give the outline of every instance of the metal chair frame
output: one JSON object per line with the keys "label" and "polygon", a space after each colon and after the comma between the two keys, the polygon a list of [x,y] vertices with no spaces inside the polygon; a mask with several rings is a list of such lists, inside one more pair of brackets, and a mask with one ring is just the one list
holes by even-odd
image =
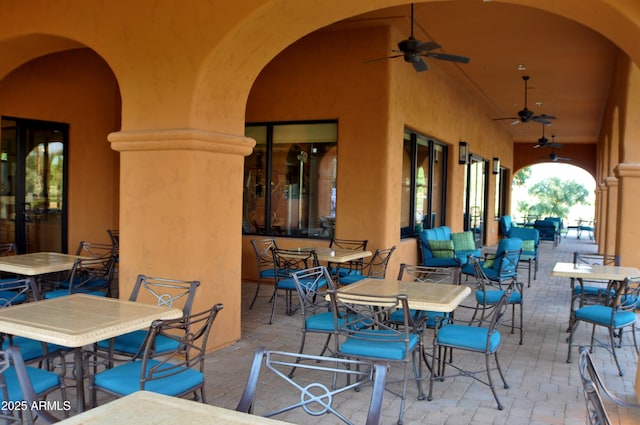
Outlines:
{"label": "metal chair frame", "polygon": [[252,309],[259,294],[263,278],[264,279],[270,279],[274,281],[274,285],[276,280],[275,271],[275,266],[272,253],[271,248],[277,249],[278,247],[276,240],[272,238],[268,238],[264,239],[254,239],[250,240],[252,246],[256,257],[258,272],[258,281],[255,293],[249,305],[249,309]]}
{"label": "metal chair frame", "polygon": [[[306,355],[280,351],[269,351],[259,347],[255,352],[246,386],[235,410],[252,414],[257,404],[256,397],[261,370],[281,378],[287,385],[278,387],[278,391],[291,390],[295,395],[290,399],[287,394],[280,394],[279,399],[283,400],[284,407],[260,414],[265,417],[271,417],[300,408],[310,415],[315,416],[332,415],[347,424],[352,424],[351,420],[344,414],[339,411],[341,395],[348,393],[347,397],[353,397],[353,390],[357,391],[365,385],[373,385],[373,389],[366,420],[366,425],[379,425],[388,363],[383,361],[369,362],[351,359]],[[304,378],[299,381],[294,380],[291,375],[285,372],[292,367],[296,367],[304,370]],[[346,384],[338,384],[338,377],[345,377]],[[286,404],[285,400],[295,400],[290,404]],[[305,364],[300,364],[299,360],[305,360]]]}
{"label": "metal chair frame", "polygon": [[295,285],[291,276],[294,272],[311,268],[319,265],[316,252],[312,249],[287,249],[271,248],[276,272],[275,271],[276,280],[272,297],[272,309],[269,324],[272,324],[276,308],[278,291],[285,290],[285,312],[291,317],[295,312],[292,303],[292,293],[296,290]]}

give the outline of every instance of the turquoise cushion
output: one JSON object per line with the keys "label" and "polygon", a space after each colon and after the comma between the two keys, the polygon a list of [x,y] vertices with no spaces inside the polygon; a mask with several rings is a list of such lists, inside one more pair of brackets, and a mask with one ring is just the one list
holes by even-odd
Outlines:
{"label": "turquoise cushion", "polygon": [[[430,328],[435,327],[436,321],[436,317],[448,317],[448,313],[428,311],[419,311],[410,309],[410,313],[414,318],[419,316],[416,315],[427,315],[426,326]],[[392,322],[404,323],[404,313],[402,309],[398,309],[391,314],[390,318]]]}
{"label": "turquoise cushion", "polygon": [[[2,345],[2,349],[5,350],[11,345],[18,347],[24,361],[28,361],[44,357],[43,342],[32,339],[18,336],[14,336],[10,339],[5,337],[4,341]],[[46,347],[49,354],[62,349],[68,349],[67,347],[46,343]]]}
{"label": "turquoise cushion", "polygon": [[[124,396],[140,390],[141,386],[140,381],[142,361],[133,361],[135,362],[126,363],[99,373],[95,377],[94,381],[96,386],[120,395]],[[204,374],[194,369],[183,369],[180,374],[152,380],[146,383],[144,389],[150,391],[170,396],[174,396],[185,393],[194,388],[196,388],[204,382]],[[149,360],[147,366],[147,370],[160,362],[153,360]]]}
{"label": "turquoise cushion", "polygon": [[5,307],[3,306],[11,305],[24,302],[26,301],[26,295],[23,293],[19,293],[15,291],[5,290],[0,290],[0,307]]}
{"label": "turquoise cushion", "polygon": [[429,240],[429,246],[431,250],[434,257],[437,258],[454,258],[454,248],[453,241],[449,240]]}
{"label": "turquoise cushion", "polygon": [[[476,351],[485,352],[487,346],[488,328],[463,325],[446,325],[438,330],[437,340],[438,344]],[[489,347],[489,352],[492,353],[496,351],[500,345],[501,335],[497,330],[491,336]]]}
{"label": "turquoise cushion", "polygon": [[340,277],[338,282],[342,285],[348,285],[357,282],[366,278],[368,277],[361,275],[347,275],[349,276]]}
{"label": "turquoise cushion", "polygon": [[293,278],[287,277],[289,278],[280,279],[277,283],[277,288],[281,289],[290,290],[296,290],[296,287]]}
{"label": "turquoise cushion", "polygon": [[[334,323],[334,316],[332,312],[326,312],[322,313],[319,313],[309,317],[306,320],[306,329],[314,331],[325,331],[329,332],[335,330]],[[344,320],[339,318],[339,326],[344,324]]]}
{"label": "turquoise cushion", "polygon": [[[579,308],[575,312],[575,318],[578,319],[605,326],[610,326],[612,315],[612,308],[602,305],[590,305]],[[629,325],[636,321],[636,316],[635,312],[629,311],[620,311],[615,314],[613,323],[616,328]]]}
{"label": "turquoise cushion", "polygon": [[[43,296],[44,299],[49,299],[61,297],[70,295],[69,289],[61,289],[52,291],[45,292]],[[102,291],[82,290],[78,290],[73,293],[82,293],[82,294],[106,297],[106,292]]]}
{"label": "turquoise cushion", "polygon": [[[406,347],[404,342],[399,340],[399,335],[395,332],[380,330],[370,330],[361,332],[367,334],[368,340],[348,337],[341,344],[339,349],[341,353],[358,358],[371,358],[393,360],[404,360],[408,354],[405,350]],[[412,333],[409,337],[409,351],[412,351],[418,342],[418,336]]]}
{"label": "turquoise cushion", "polygon": [[276,274],[276,273],[275,269],[266,269],[260,271],[260,278],[274,278]]}
{"label": "turquoise cushion", "polygon": [[[488,291],[476,291],[475,297],[477,302],[481,304],[497,304],[505,292],[502,290],[490,290]],[[520,292],[514,291],[508,299],[507,302],[513,304],[517,304],[522,302],[522,297]]]}
{"label": "turquoise cushion", "polygon": [[[114,352],[125,353],[133,355],[137,353],[145,340],[147,334],[147,330],[139,330],[115,337],[114,342]],[[157,335],[155,342],[155,354],[168,352],[176,350],[179,346],[179,342],[175,340],[162,335]],[[109,349],[110,340],[102,340],[97,343],[98,347],[107,350]]]}
{"label": "turquoise cushion", "polygon": [[451,235],[451,239],[453,243],[454,247],[456,251],[472,251],[476,249],[473,234],[471,231],[464,231],[466,232],[452,233]]}
{"label": "turquoise cushion", "polygon": [[[36,395],[38,395],[49,391],[60,385],[60,375],[54,372],[48,371],[38,368],[26,366],[27,373],[32,383]],[[3,392],[0,392],[0,400],[7,401],[20,401],[24,400],[15,369],[12,365],[4,373],[5,382],[6,382],[8,390],[8,400],[4,400]]]}

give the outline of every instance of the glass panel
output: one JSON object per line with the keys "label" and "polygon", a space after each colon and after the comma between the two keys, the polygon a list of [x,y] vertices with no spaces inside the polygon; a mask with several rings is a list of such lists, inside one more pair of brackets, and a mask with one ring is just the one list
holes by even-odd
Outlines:
{"label": "glass panel", "polygon": [[481,246],[483,242],[483,235],[485,207],[485,184],[486,178],[485,173],[486,165],[486,161],[472,157],[469,167],[469,229],[473,232],[477,246]]}
{"label": "glass panel", "polygon": [[27,149],[25,175],[25,195],[24,200],[26,229],[27,227],[27,252],[35,252],[44,251],[61,252],[62,248],[61,236],[63,168],[63,143],[62,132],[55,130],[28,128],[26,132]]}
{"label": "glass panel", "polygon": [[418,233],[424,228],[431,228],[432,219],[430,219],[429,196],[429,170],[430,163],[429,146],[428,141],[418,139],[417,150],[417,161],[415,189],[415,232]]}
{"label": "glass panel", "polygon": [[[247,134],[255,138],[258,142],[254,151],[245,161],[244,217],[243,230],[247,233],[265,233],[277,235],[305,236],[331,238],[334,232],[336,208],[337,146],[337,123],[310,123],[308,124],[288,124],[247,127]],[[263,186],[270,174],[270,191],[266,192]]]}
{"label": "glass panel", "polygon": [[445,186],[446,166],[446,147],[440,144],[434,143],[433,154],[434,158],[433,163],[433,169],[431,199],[431,227],[437,227],[445,224],[443,215],[444,211],[444,196],[446,188]]}
{"label": "glass panel", "polygon": [[17,155],[16,151],[17,143],[17,123],[13,120],[8,120],[2,119],[2,132],[0,154],[0,243],[12,243],[16,242],[15,220],[16,216],[15,203],[16,185]]}
{"label": "glass panel", "polygon": [[401,212],[400,223],[401,229],[407,229],[401,231],[403,236],[408,236],[413,233],[408,229],[411,224],[411,192],[412,188],[413,150],[413,144],[409,134],[405,133],[403,149],[402,174],[401,191]]}

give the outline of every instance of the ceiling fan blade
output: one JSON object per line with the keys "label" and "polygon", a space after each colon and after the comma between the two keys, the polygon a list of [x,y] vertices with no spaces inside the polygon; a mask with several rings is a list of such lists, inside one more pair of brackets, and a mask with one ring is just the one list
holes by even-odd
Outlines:
{"label": "ceiling fan blade", "polygon": [[433,41],[427,41],[429,42],[425,42],[420,45],[419,50],[421,52],[425,52],[436,49],[441,48],[441,45]]}
{"label": "ceiling fan blade", "polygon": [[449,61],[453,62],[464,63],[469,63],[470,59],[469,57],[434,52],[428,52],[430,53],[426,53],[426,56],[436,59]]}
{"label": "ceiling fan blade", "polygon": [[412,60],[411,62],[414,68],[417,72],[420,72],[428,70],[428,66],[424,60],[418,56],[418,60]]}

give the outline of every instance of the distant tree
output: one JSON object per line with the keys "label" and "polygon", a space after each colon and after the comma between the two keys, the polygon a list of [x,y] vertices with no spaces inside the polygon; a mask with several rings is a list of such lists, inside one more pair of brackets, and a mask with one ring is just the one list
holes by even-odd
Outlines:
{"label": "distant tree", "polygon": [[561,217],[567,217],[572,206],[578,204],[587,205],[588,189],[581,184],[573,180],[564,180],[558,177],[549,177],[535,184],[529,188],[528,193],[533,202],[521,201],[518,204],[518,209],[531,215]]}
{"label": "distant tree", "polygon": [[530,167],[526,167],[522,169],[517,173],[516,174],[513,179],[513,184],[516,186],[523,186],[525,185],[527,180],[531,177],[532,172]]}

